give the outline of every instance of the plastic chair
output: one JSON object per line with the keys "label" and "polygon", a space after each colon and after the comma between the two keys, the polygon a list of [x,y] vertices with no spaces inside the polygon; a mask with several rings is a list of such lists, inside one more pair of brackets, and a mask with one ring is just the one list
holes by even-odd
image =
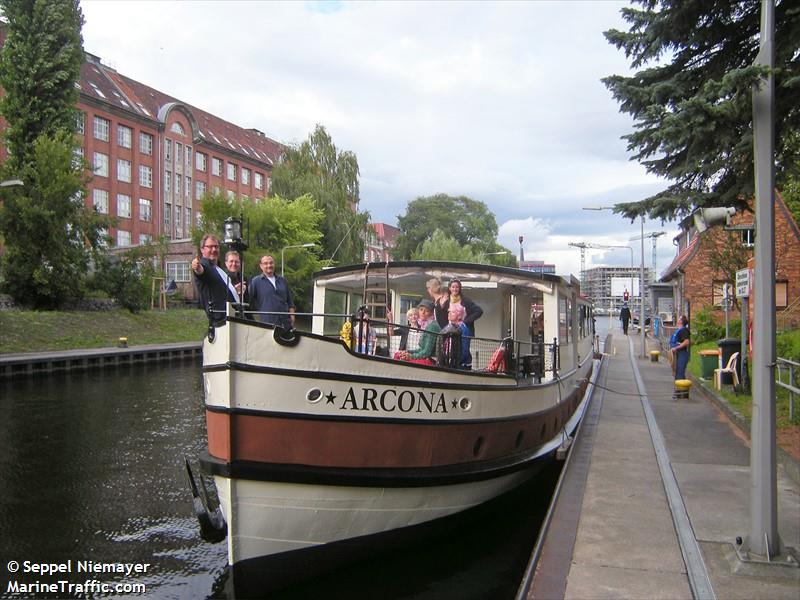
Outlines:
{"label": "plastic chair", "polygon": [[721,384],[722,374],[727,373],[731,374],[735,387],[739,387],[739,381],[736,369],[739,352],[735,352],[731,356],[725,368],[719,368],[714,370],[714,380],[716,389],[721,390]]}

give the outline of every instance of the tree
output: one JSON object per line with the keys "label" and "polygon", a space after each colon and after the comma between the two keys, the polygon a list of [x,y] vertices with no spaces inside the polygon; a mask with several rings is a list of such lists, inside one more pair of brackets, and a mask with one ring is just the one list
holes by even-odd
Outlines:
{"label": "tree", "polygon": [[323,211],[317,207],[311,195],[303,195],[290,202],[275,195],[258,203],[244,202],[240,199],[229,199],[221,192],[205,195],[200,202],[201,226],[193,231],[192,237],[197,246],[203,233],[213,233],[222,240],[224,220],[231,216],[244,215],[244,231],[249,248],[244,255],[244,274],[247,278],[260,273],[259,264],[261,256],[271,254],[276,260],[279,270],[281,250],[287,246],[308,243],[316,243],[318,247],[285,252],[285,274],[299,311],[310,307],[311,275],[322,267],[322,263],[318,257],[322,238],[320,227],[323,217]]}
{"label": "tree", "polygon": [[400,260],[408,259],[420,252],[424,242],[431,239],[436,230],[440,230],[456,241],[458,245],[470,247],[475,254],[498,251],[504,249],[496,243],[498,228],[494,214],[489,211],[485,203],[464,196],[452,197],[445,194],[439,194],[428,197],[420,197],[408,203],[405,215],[398,216],[398,226],[401,232],[397,239],[394,254]]}
{"label": "tree", "polygon": [[54,140],[44,135],[36,139],[29,151],[32,155],[30,161],[15,172],[25,184],[22,192],[17,188],[7,190],[4,196],[3,208],[0,212],[0,230],[3,234],[6,246],[2,259],[3,284],[5,289],[17,302],[39,309],[52,309],[83,295],[85,278],[90,260],[94,254],[90,249],[99,247],[104,237],[102,231],[109,221],[92,209],[86,207],[84,200],[86,177],[85,170],[75,167],[71,134],[56,136]]}
{"label": "tree", "polygon": [[354,263],[363,261],[364,245],[364,235],[369,218],[369,213],[356,211],[359,201],[359,169],[356,155],[349,151],[339,151],[323,126],[318,124],[307,140],[298,146],[288,148],[272,173],[271,195],[293,200],[308,193],[323,212],[323,218],[320,227],[323,236],[321,242],[323,249],[322,256],[340,263]]}
{"label": "tree", "polygon": [[119,305],[133,313],[137,313],[149,305],[153,288],[153,278],[158,276],[163,277],[163,273],[153,265],[163,265],[163,255],[167,252],[168,242],[166,238],[162,238],[159,242],[135,247],[125,252],[117,254],[103,254],[98,259],[92,284],[98,289],[105,291],[108,295],[116,300]]}
{"label": "tree", "polygon": [[0,112],[9,124],[5,132],[5,142],[9,151],[8,166],[12,172],[29,162],[34,142],[42,134],[52,136],[60,132],[74,132],[78,94],[75,84],[79,79],[84,56],[81,32],[83,18],[78,0],[0,0],[0,8],[8,21],[7,36],[0,55],[0,82],[6,94],[0,101]]}
{"label": "tree", "polygon": [[[638,202],[616,204],[615,211],[633,220],[641,214],[668,220],[690,213],[694,207],[729,206],[745,208],[754,191],[752,112],[752,90],[767,70],[752,65],[759,50],[760,4],[757,0],[633,0],[644,8],[623,8],[623,17],[630,25],[630,31],[609,30],[604,33],[608,41],[625,52],[637,72],[631,76],[615,75],[602,79],[620,105],[622,111],[633,115],[635,131],[625,136],[629,149],[648,170],[673,182],[666,190]],[[779,186],[800,158],[800,150],[791,138],[800,130],[800,107],[796,100],[800,92],[800,11],[791,0],[778,0],[775,12],[775,110],[776,178]]]}
{"label": "tree", "polygon": [[476,255],[469,246],[461,246],[456,239],[446,235],[442,230],[436,230],[432,235],[430,239],[424,241],[419,248],[412,255],[412,260],[437,260],[461,262],[479,262],[479,255]]}
{"label": "tree", "polygon": [[0,0],[0,6],[8,22],[6,39],[0,55],[0,81],[6,95],[0,100],[0,112],[8,124],[4,136],[9,155],[0,172],[2,179],[21,179],[25,187],[4,190],[0,229],[6,248],[2,258],[3,286],[19,303],[39,308],[56,308],[66,301],[82,296],[90,257],[102,238],[101,229],[112,223],[85,206],[86,164],[74,158],[77,91],[75,87],[83,59],[81,29],[83,18],[77,0]]}

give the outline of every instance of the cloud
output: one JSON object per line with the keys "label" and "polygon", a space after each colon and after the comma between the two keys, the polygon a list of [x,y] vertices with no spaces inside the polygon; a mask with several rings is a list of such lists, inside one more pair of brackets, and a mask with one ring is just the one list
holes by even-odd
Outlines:
{"label": "cloud", "polygon": [[254,127],[283,142],[302,142],[318,122],[326,127],[339,148],[356,152],[361,170],[361,205],[375,220],[393,223],[412,199],[441,192],[485,201],[511,240],[501,242],[518,251],[515,235],[525,235],[528,253],[556,263],[560,272],[577,270],[568,241],[598,239],[616,228],[624,238],[633,227],[613,215],[587,217],[579,208],[594,201],[606,204],[641,199],[666,186],[629,159],[623,137],[633,126],[601,82],[601,77],[629,71],[624,55],[605,41],[603,30],[625,27],[619,14],[626,2],[289,2],[158,2],[158,19],[141,2],[84,0],[84,46],[122,73],[243,126]]}

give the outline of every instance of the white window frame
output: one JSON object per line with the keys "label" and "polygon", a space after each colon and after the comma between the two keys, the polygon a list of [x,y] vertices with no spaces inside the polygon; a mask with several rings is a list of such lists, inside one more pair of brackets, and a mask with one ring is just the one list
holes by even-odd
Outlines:
{"label": "white window frame", "polygon": [[129,127],[122,124],[118,124],[117,133],[117,140],[118,146],[130,149],[132,145],[133,130]]}
{"label": "white window frame", "polygon": [[190,263],[187,261],[168,261],[166,264],[166,275],[167,281],[173,280],[177,283],[187,283],[191,281],[189,272],[190,268]]}
{"label": "white window frame", "polygon": [[123,159],[117,159],[117,179],[118,181],[130,183],[132,175],[132,165],[130,161]]}
{"label": "white window frame", "polygon": [[241,171],[241,183],[244,185],[249,185],[250,183],[250,170],[242,166]]}
{"label": "white window frame", "polygon": [[207,168],[207,156],[205,153],[199,152],[195,152],[195,166],[198,171],[206,172]]}
{"label": "white window frame", "polygon": [[207,190],[207,184],[203,181],[196,181],[195,185],[196,189],[195,192],[196,196],[195,196],[198,201],[202,196],[206,194]]}
{"label": "white window frame", "polygon": [[259,190],[263,190],[263,174],[256,172],[254,176],[254,184],[255,188]]}
{"label": "white window frame", "polygon": [[140,132],[140,150],[141,154],[148,155],[152,155],[153,145],[153,137],[151,134],[144,132]]}
{"label": "white window frame", "polygon": [[117,193],[117,216],[123,218],[131,218],[131,197],[126,194]]}
{"label": "white window frame", "polygon": [[139,220],[143,222],[152,222],[152,201],[148,199],[143,198],[139,198]]}
{"label": "white window frame", "polygon": [[[116,245],[119,247],[127,247],[131,246],[131,233],[130,231],[118,229],[117,234]],[[125,238],[124,242],[122,238]]]}
{"label": "white window frame", "polygon": [[78,111],[76,117],[76,133],[81,135],[85,134],[85,121],[86,113],[83,111]]}
{"label": "white window frame", "polygon": [[93,163],[93,171],[95,175],[108,178],[109,174],[109,159],[108,155],[100,152],[94,152]]}
{"label": "white window frame", "polygon": [[110,121],[102,117],[95,115],[93,121],[93,134],[94,138],[103,141],[109,141],[110,129]]}
{"label": "white window frame", "polygon": [[98,213],[104,214],[108,214],[109,209],[108,205],[109,201],[109,194],[107,190],[97,189],[97,188],[93,190],[93,206]]}
{"label": "white window frame", "polygon": [[236,180],[236,165],[232,163],[228,162],[227,165],[227,179],[230,181],[235,182]]}
{"label": "white window frame", "polygon": [[146,165],[139,165],[139,183],[141,187],[152,188],[152,168]]}
{"label": "white window frame", "polygon": [[212,157],[212,175],[216,176],[221,177],[222,171],[222,160],[216,157]]}

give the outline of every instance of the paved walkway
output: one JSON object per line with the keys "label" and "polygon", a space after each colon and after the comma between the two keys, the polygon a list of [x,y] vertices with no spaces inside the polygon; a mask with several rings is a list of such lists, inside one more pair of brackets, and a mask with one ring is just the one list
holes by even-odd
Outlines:
{"label": "paved walkway", "polygon": [[[733,544],[737,536],[747,537],[750,525],[750,503],[749,448],[741,435],[712,404],[693,391],[689,399],[674,401],[671,367],[663,360],[656,364],[640,357],[639,339],[614,331],[597,391],[565,470],[561,493],[527,598],[571,598],[584,600],[598,598],[717,598],[721,599],[800,598],[800,568],[739,562]],[[800,487],[785,476],[781,466],[778,472],[779,533],[785,544],[800,550]]]}

